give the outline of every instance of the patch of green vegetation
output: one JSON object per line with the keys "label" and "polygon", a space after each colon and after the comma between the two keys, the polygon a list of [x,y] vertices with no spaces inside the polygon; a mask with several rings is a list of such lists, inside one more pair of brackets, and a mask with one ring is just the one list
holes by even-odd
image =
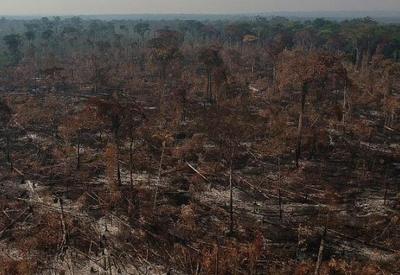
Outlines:
{"label": "patch of green vegetation", "polygon": [[3,52],[0,52],[0,68],[2,68],[10,63],[11,60],[10,59],[9,55]]}

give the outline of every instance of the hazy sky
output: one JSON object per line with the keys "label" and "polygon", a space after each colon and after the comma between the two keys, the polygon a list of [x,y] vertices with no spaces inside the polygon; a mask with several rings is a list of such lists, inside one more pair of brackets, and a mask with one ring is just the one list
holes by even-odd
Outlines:
{"label": "hazy sky", "polygon": [[257,12],[282,11],[349,11],[400,10],[400,0],[0,0],[0,14],[25,14],[101,14],[120,13],[124,14],[133,13],[234,13]]}

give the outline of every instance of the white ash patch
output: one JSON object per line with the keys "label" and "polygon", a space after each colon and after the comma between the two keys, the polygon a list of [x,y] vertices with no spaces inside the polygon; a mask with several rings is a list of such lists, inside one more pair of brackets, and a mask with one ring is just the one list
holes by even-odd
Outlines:
{"label": "white ash patch", "polygon": [[[199,199],[204,202],[211,204],[218,204],[225,207],[229,206],[230,202],[230,190],[228,189],[224,190],[220,190],[212,188],[211,190],[205,191],[198,195]],[[241,191],[235,188],[234,187],[232,193],[234,209],[237,210],[243,210],[250,214],[254,213],[255,205],[263,205],[263,201],[247,200],[242,198],[247,198],[247,195]],[[258,210],[259,211],[262,209],[258,208]]]}
{"label": "white ash patch", "polygon": [[42,199],[39,194],[40,191],[44,190],[44,187],[40,186],[38,182],[33,181],[29,180],[25,180],[24,184],[20,185],[20,188],[26,190],[28,194],[30,199],[40,201],[42,201]]}
{"label": "white ash patch", "polygon": [[365,216],[374,215],[386,216],[387,214],[387,210],[384,204],[384,199],[372,199],[364,198],[366,199],[357,200],[355,203],[356,206],[361,213],[360,214]]}
{"label": "white ash patch", "polygon": [[105,178],[107,177],[101,176],[98,177],[93,179],[90,182],[91,185],[103,185],[108,184],[108,180]]}
{"label": "white ash patch", "polygon": [[[230,199],[230,191],[228,190],[219,190],[214,188],[210,188],[212,189],[202,192],[200,196],[199,194],[201,200],[205,201],[206,202],[216,202],[222,204],[228,204]],[[233,193],[233,200],[236,201],[239,199],[239,193],[238,191],[234,189],[232,193]]]}
{"label": "white ash patch", "polygon": [[[133,183],[135,185],[141,185],[146,186],[149,182],[149,187],[154,187],[156,184],[158,180],[157,176],[151,174],[145,173],[132,173]],[[121,169],[121,180],[123,185],[130,185],[130,174],[129,170]],[[164,185],[163,183],[165,182],[161,176],[160,185]]]}
{"label": "white ash patch", "polygon": [[121,228],[122,226],[120,222],[112,216],[103,216],[105,217],[101,217],[97,222],[97,227],[99,231],[102,234],[111,235],[115,236],[119,234],[121,232]]}
{"label": "white ash patch", "polygon": [[21,141],[27,141],[40,143],[46,140],[42,137],[35,133],[29,133],[19,139]]}
{"label": "white ash patch", "polygon": [[379,144],[375,144],[366,142],[360,142],[360,146],[361,145],[368,148],[369,150],[376,151],[383,153],[390,154],[392,153],[392,150],[383,145]]}
{"label": "white ash patch", "polygon": [[399,150],[400,148],[400,144],[398,143],[391,143],[389,146],[390,149]]}

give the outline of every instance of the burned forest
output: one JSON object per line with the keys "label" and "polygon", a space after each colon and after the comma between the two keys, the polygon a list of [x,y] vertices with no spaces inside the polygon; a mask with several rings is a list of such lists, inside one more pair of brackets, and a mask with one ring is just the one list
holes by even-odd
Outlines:
{"label": "burned forest", "polygon": [[76,17],[0,18],[0,274],[215,274],[400,274],[400,24],[379,22],[369,17],[344,20],[312,19],[307,20],[256,16],[245,19],[198,20],[170,19],[103,19]]}

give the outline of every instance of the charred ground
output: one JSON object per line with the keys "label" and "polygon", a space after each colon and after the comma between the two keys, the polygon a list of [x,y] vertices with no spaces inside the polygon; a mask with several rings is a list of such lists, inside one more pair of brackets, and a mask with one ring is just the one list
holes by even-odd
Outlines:
{"label": "charred ground", "polygon": [[400,257],[399,107],[400,85],[400,26],[382,25],[368,18],[341,22],[322,20],[299,22],[278,18],[234,22],[95,20],[44,18],[39,20],[0,20],[1,52],[0,99],[0,211],[0,273],[5,274],[119,274],[388,274],[397,274]]}

